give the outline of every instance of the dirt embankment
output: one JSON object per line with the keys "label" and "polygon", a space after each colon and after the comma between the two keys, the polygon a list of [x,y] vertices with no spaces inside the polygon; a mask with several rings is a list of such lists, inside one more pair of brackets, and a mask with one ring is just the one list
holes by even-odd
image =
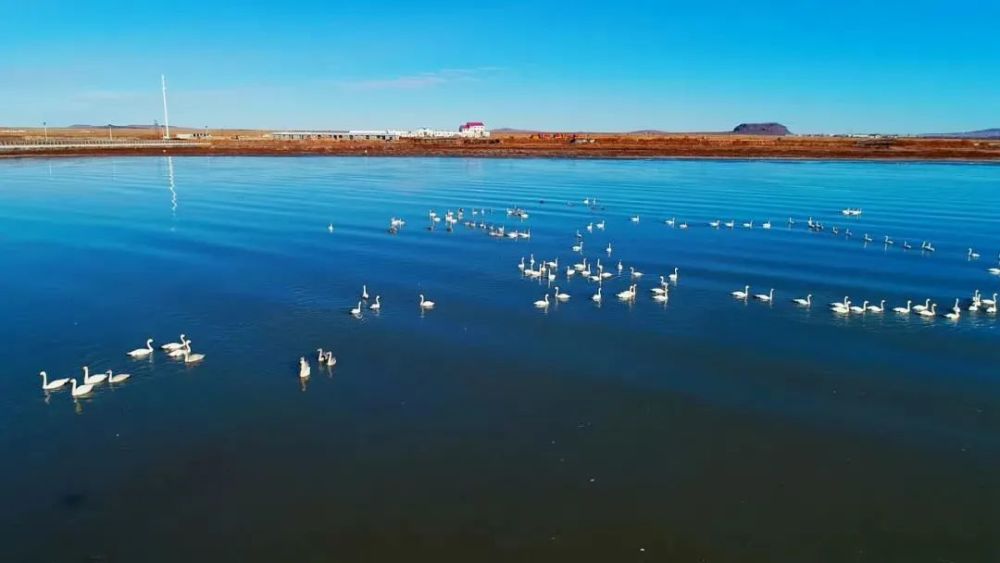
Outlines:
{"label": "dirt embankment", "polygon": [[275,140],[244,134],[239,136],[215,137],[203,140],[201,145],[170,147],[60,148],[54,147],[17,153],[12,156],[191,155],[267,155],[420,156],[604,158],[742,158],[863,159],[915,159],[1000,161],[1000,141],[961,139],[815,137],[803,136],[778,137],[722,134],[659,135],[651,136],[623,135],[518,135],[498,136],[488,140],[452,139],[441,140],[355,141],[310,140],[296,141]]}

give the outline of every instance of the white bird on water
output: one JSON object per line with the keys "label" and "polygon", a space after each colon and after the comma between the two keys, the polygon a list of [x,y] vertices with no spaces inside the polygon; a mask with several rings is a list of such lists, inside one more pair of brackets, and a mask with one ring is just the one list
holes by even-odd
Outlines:
{"label": "white bird on water", "polygon": [[679,267],[675,267],[672,274],[669,275],[668,278],[670,281],[676,284],[678,280],[679,271]]}
{"label": "white bird on water", "polygon": [[795,304],[806,307],[811,307],[811,294],[809,294],[804,298],[796,298],[792,300]]}
{"label": "white bird on water", "polygon": [[185,363],[194,363],[202,361],[205,357],[205,354],[195,354],[191,353],[190,345],[191,341],[188,341],[188,347],[184,349],[184,353],[183,355]]}
{"label": "white bird on water", "polygon": [[893,312],[900,314],[910,314],[912,310],[911,306],[912,304],[912,300],[908,300],[905,307],[898,306],[893,308]]}
{"label": "white bird on water", "polygon": [[368,294],[366,285],[363,285],[363,289],[361,295],[361,299],[364,300],[368,300],[369,298],[369,294]]}
{"label": "white bird on water", "polygon": [[571,296],[568,294],[564,293],[560,293],[560,288],[556,285],[554,295],[557,300],[561,301],[565,301],[569,300]]}
{"label": "white bird on water", "polygon": [[134,358],[140,358],[147,357],[152,354],[153,350],[152,344],[154,339],[149,338],[146,343],[146,347],[133,350],[126,354]]}
{"label": "white bird on water", "polygon": [[180,336],[180,342],[174,342],[161,345],[161,349],[167,352],[174,351],[184,347],[186,345],[184,344],[186,337],[186,335],[182,333]]}
{"label": "white bird on water", "polygon": [[108,383],[120,383],[126,380],[131,377],[131,374],[125,373],[113,374],[112,370],[107,370],[106,374],[108,378]]}
{"label": "white bird on water", "polygon": [[380,299],[380,295],[376,295],[375,303],[371,304],[368,309],[375,311],[379,311],[381,307]]}
{"label": "white bird on water", "polygon": [[435,303],[433,301],[425,300],[425,296],[422,294],[420,294],[420,299],[419,306],[423,309],[431,309],[435,307]]}
{"label": "white bird on water", "polygon": [[93,385],[86,384],[78,386],[75,378],[70,380],[72,384],[72,389],[71,394],[73,397],[77,397],[86,395],[92,392],[93,388]]}
{"label": "white bird on water", "polygon": [[57,379],[50,381],[47,378],[47,374],[44,370],[38,373],[43,378],[42,387],[43,390],[53,390],[58,389],[62,387],[71,380],[69,378],[65,378]]}
{"label": "white bird on water", "polygon": [[867,308],[868,312],[875,313],[884,313],[885,301],[886,300],[882,299],[879,305],[869,305]]}
{"label": "white bird on water", "polygon": [[300,368],[299,375],[300,379],[305,379],[309,377],[311,372],[311,369],[307,361],[304,357],[300,357]]}
{"label": "white bird on water", "polygon": [[771,288],[769,294],[758,294],[754,295],[755,299],[759,300],[763,302],[773,302],[774,290],[775,289]]}
{"label": "white bird on water", "polygon": [[742,291],[738,290],[731,292],[731,296],[737,299],[746,299],[749,295],[749,291],[750,287],[748,284]]}
{"label": "white bird on water", "polygon": [[94,385],[104,382],[108,376],[106,373],[98,374],[90,377],[89,366],[82,366],[83,374],[83,381],[85,384]]}
{"label": "white bird on water", "polygon": [[534,307],[542,309],[547,309],[549,305],[549,295],[545,293],[544,300],[539,300],[534,302]]}
{"label": "white bird on water", "polygon": [[602,288],[603,287],[599,286],[597,291],[598,292],[592,295],[592,300],[596,302],[601,302],[602,300]]}
{"label": "white bird on water", "polygon": [[348,313],[356,317],[360,317],[362,313],[362,303],[363,302],[359,301],[356,307],[349,310]]}

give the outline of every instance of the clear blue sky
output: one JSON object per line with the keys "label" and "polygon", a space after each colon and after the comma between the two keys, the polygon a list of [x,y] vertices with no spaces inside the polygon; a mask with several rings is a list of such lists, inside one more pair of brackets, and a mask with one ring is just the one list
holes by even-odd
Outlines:
{"label": "clear blue sky", "polygon": [[167,74],[172,123],[191,126],[285,128],[404,128],[427,126],[452,129],[465,120],[484,120],[488,126],[569,130],[726,130],[743,121],[781,121],[797,132],[939,132],[1000,126],[1000,1],[899,2],[707,1],[664,2],[428,1],[375,0],[273,2],[50,0],[0,0],[0,125],[27,125],[84,123],[147,123],[160,118],[159,73]]}

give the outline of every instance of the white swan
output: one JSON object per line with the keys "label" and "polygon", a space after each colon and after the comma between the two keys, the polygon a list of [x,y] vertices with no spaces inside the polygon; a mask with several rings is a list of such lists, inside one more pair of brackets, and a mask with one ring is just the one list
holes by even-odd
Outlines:
{"label": "white swan", "polygon": [[945,314],[944,317],[950,320],[956,321],[959,320],[960,316],[960,310],[958,311],[954,311],[953,309],[953,311]]}
{"label": "white swan", "polygon": [[912,310],[918,313],[921,313],[929,309],[931,300],[928,298],[923,305],[913,305]]}
{"label": "white swan", "polygon": [[557,300],[561,301],[565,301],[569,300],[571,296],[568,294],[564,293],[560,293],[560,288],[556,285],[554,295]]}
{"label": "white swan", "polygon": [[718,220],[713,220],[715,221],[711,221],[708,223],[711,228],[715,228],[718,229],[720,225],[720,221]]}
{"label": "white swan", "polygon": [[426,300],[423,294],[420,294],[420,299],[419,306],[423,309],[430,309],[434,308],[436,304],[432,301]]}
{"label": "white swan", "polygon": [[146,347],[133,350],[126,354],[134,358],[141,358],[146,357],[152,354],[153,350],[152,344],[154,339],[149,338],[146,343]]}
{"label": "white swan", "polygon": [[131,374],[125,373],[113,374],[112,370],[107,370],[106,374],[108,378],[108,383],[120,383],[126,380],[131,377]]}
{"label": "white swan", "polygon": [[180,342],[174,342],[161,345],[161,349],[167,352],[173,351],[184,347],[186,335],[182,333],[180,336]]}
{"label": "white swan", "polygon": [[869,305],[867,308],[868,311],[874,313],[884,313],[885,300],[883,299],[878,306],[874,305]]}
{"label": "white swan", "polygon": [[655,287],[650,289],[650,292],[655,295],[659,295],[667,293],[667,284],[665,280],[664,276],[660,276],[660,287]]}
{"label": "white swan", "polygon": [[831,311],[836,314],[848,314],[851,312],[850,303],[852,303],[848,300],[843,303],[836,303],[831,307]]}
{"label": "white swan", "polygon": [[366,300],[370,297],[367,291],[366,285],[363,285],[363,290],[361,296],[362,300]]}
{"label": "white swan", "polygon": [[43,378],[42,389],[45,390],[53,390],[58,389],[62,387],[71,380],[69,378],[65,378],[57,379],[50,381],[47,378],[47,374],[44,370],[38,373]]}
{"label": "white swan", "polygon": [[672,218],[664,221],[667,226],[674,227],[676,222],[675,218]]}
{"label": "white swan", "polygon": [[673,283],[677,283],[679,276],[679,268],[675,267],[672,274],[668,275],[668,279]]}
{"label": "white swan", "polygon": [[621,261],[622,260],[619,260],[617,266],[617,270],[619,275],[621,275],[623,271],[623,265]]}
{"label": "white swan", "polygon": [[769,302],[773,301],[774,291],[772,287],[768,294],[758,294],[754,295],[755,299],[765,302]]}
{"label": "white swan", "polygon": [[576,273],[575,268],[574,270],[572,266],[567,266],[566,269],[566,276],[569,277],[575,275]]}
{"label": "white swan", "polygon": [[729,229],[733,229],[735,225],[735,221],[733,220],[731,220],[724,223],[724,226]]}
{"label": "white swan", "polygon": [[205,354],[195,354],[191,353],[190,342],[189,340],[189,346],[184,349],[183,357],[185,363],[194,363],[202,361],[205,357]]}
{"label": "white swan", "polygon": [[662,294],[654,294],[652,297],[653,300],[657,302],[665,302],[669,299],[669,295],[668,293],[664,293]]}
{"label": "white swan", "polygon": [[987,270],[989,274],[996,275],[1000,275],[1000,267],[992,267]]}
{"label": "white swan", "polygon": [[912,310],[912,300],[908,300],[906,306],[907,307],[902,307],[898,306],[893,308],[893,311],[900,314],[910,314]]}
{"label": "white swan", "polygon": [[371,304],[368,309],[375,311],[379,311],[381,307],[380,299],[380,295],[376,295],[375,303]]}
{"label": "white swan", "polygon": [[636,294],[636,289],[637,285],[633,284],[626,290],[618,293],[617,297],[622,300],[630,300],[634,298]]}
{"label": "white swan", "polygon": [[72,389],[71,394],[73,397],[77,397],[86,395],[92,392],[93,388],[93,385],[86,384],[78,386],[75,378],[70,380],[72,384]]}
{"label": "white swan", "polygon": [[864,314],[867,310],[869,301],[865,300],[861,306],[856,305],[849,307],[851,313],[858,314]]}
{"label": "white swan", "polygon": [[770,220],[769,218],[769,220],[761,225],[762,228],[765,229],[770,229],[772,228],[772,224]]}
{"label": "white swan", "polygon": [[309,377],[311,372],[311,368],[307,361],[304,357],[300,357],[300,368],[299,375],[300,379],[305,379]]}
{"label": "white swan", "polygon": [[750,222],[744,222],[742,226],[745,228],[752,229],[753,227],[753,220],[748,221]]}
{"label": "white swan", "polygon": [[324,358],[319,361],[320,364],[324,364],[329,367],[332,367],[336,365],[337,361],[332,352],[333,351],[327,351]]}
{"label": "white swan", "polygon": [[920,315],[926,317],[936,317],[936,303],[932,304],[930,309],[923,309],[917,312]]}
{"label": "white swan", "polygon": [[969,248],[968,251],[968,255],[967,255],[969,260],[977,260],[980,258],[980,254],[978,252],[974,252],[972,248]]}
{"label": "white swan", "polygon": [[992,296],[992,298],[985,299],[981,299],[980,302],[988,307],[997,305],[997,301],[998,293],[995,292]]}
{"label": "white swan", "polygon": [[642,272],[635,270],[635,268],[634,267],[630,267],[631,276],[634,278],[640,278],[644,275]]}
{"label": "white swan", "polygon": [[956,298],[954,304],[952,308],[952,312],[959,314],[961,310],[960,305],[959,307],[960,301],[960,299]]}
{"label": "white swan", "polygon": [[318,348],[317,351],[317,359],[318,363],[322,364],[325,360],[326,356],[326,353],[323,348]]}
{"label": "white swan", "polygon": [[749,291],[750,285],[746,285],[743,291],[736,290],[731,292],[731,296],[737,299],[746,299],[749,295]]}
{"label": "white swan", "polygon": [[84,384],[95,385],[105,381],[107,379],[108,375],[105,373],[98,374],[90,377],[89,366],[83,366],[83,380]]}
{"label": "white swan", "polygon": [[792,300],[795,304],[806,307],[811,307],[811,294],[809,294],[804,298],[796,298]]}
{"label": "white swan", "polygon": [[525,260],[523,256],[522,255],[520,262],[517,266],[519,270],[523,272],[525,269]]}
{"label": "white swan", "polygon": [[168,356],[172,358],[180,358],[184,356],[185,351],[190,351],[190,347],[189,345],[190,341],[189,340],[185,342],[185,346],[176,350],[167,353]]}
{"label": "white swan", "polygon": [[549,305],[549,295],[545,293],[544,299],[535,301],[534,304],[535,308],[547,309]]}
{"label": "white swan", "polygon": [[849,300],[849,296],[844,296],[843,301],[833,302],[829,303],[830,308],[834,308],[845,307],[849,306],[850,301]]}
{"label": "white swan", "polygon": [[610,256],[612,253],[612,247],[611,243],[608,243],[606,250],[606,253]]}
{"label": "white swan", "polygon": [[348,313],[356,317],[360,317],[362,313],[362,303],[363,302],[359,301],[356,307],[349,310]]}
{"label": "white swan", "polygon": [[595,227],[599,229],[600,230],[604,230],[605,228],[605,220],[602,219],[600,222],[595,224]]}
{"label": "white swan", "polygon": [[640,220],[640,218],[637,214],[636,216],[632,216],[630,220],[634,223],[638,223]]}
{"label": "white swan", "polygon": [[601,302],[602,300],[602,288],[600,285],[596,293],[591,296],[593,301],[597,302]]}

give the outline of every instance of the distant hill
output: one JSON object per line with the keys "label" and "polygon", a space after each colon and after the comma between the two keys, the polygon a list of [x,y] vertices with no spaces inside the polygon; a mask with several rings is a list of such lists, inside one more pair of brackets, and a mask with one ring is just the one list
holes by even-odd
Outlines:
{"label": "distant hill", "polygon": [[783,124],[772,122],[767,123],[742,123],[738,125],[733,129],[733,133],[748,135],[763,135],[778,136],[789,135],[790,131]]}
{"label": "distant hill", "polygon": [[991,128],[974,131],[954,133],[928,134],[921,135],[921,137],[942,138],[958,138],[981,139],[1000,139],[1000,128]]}

